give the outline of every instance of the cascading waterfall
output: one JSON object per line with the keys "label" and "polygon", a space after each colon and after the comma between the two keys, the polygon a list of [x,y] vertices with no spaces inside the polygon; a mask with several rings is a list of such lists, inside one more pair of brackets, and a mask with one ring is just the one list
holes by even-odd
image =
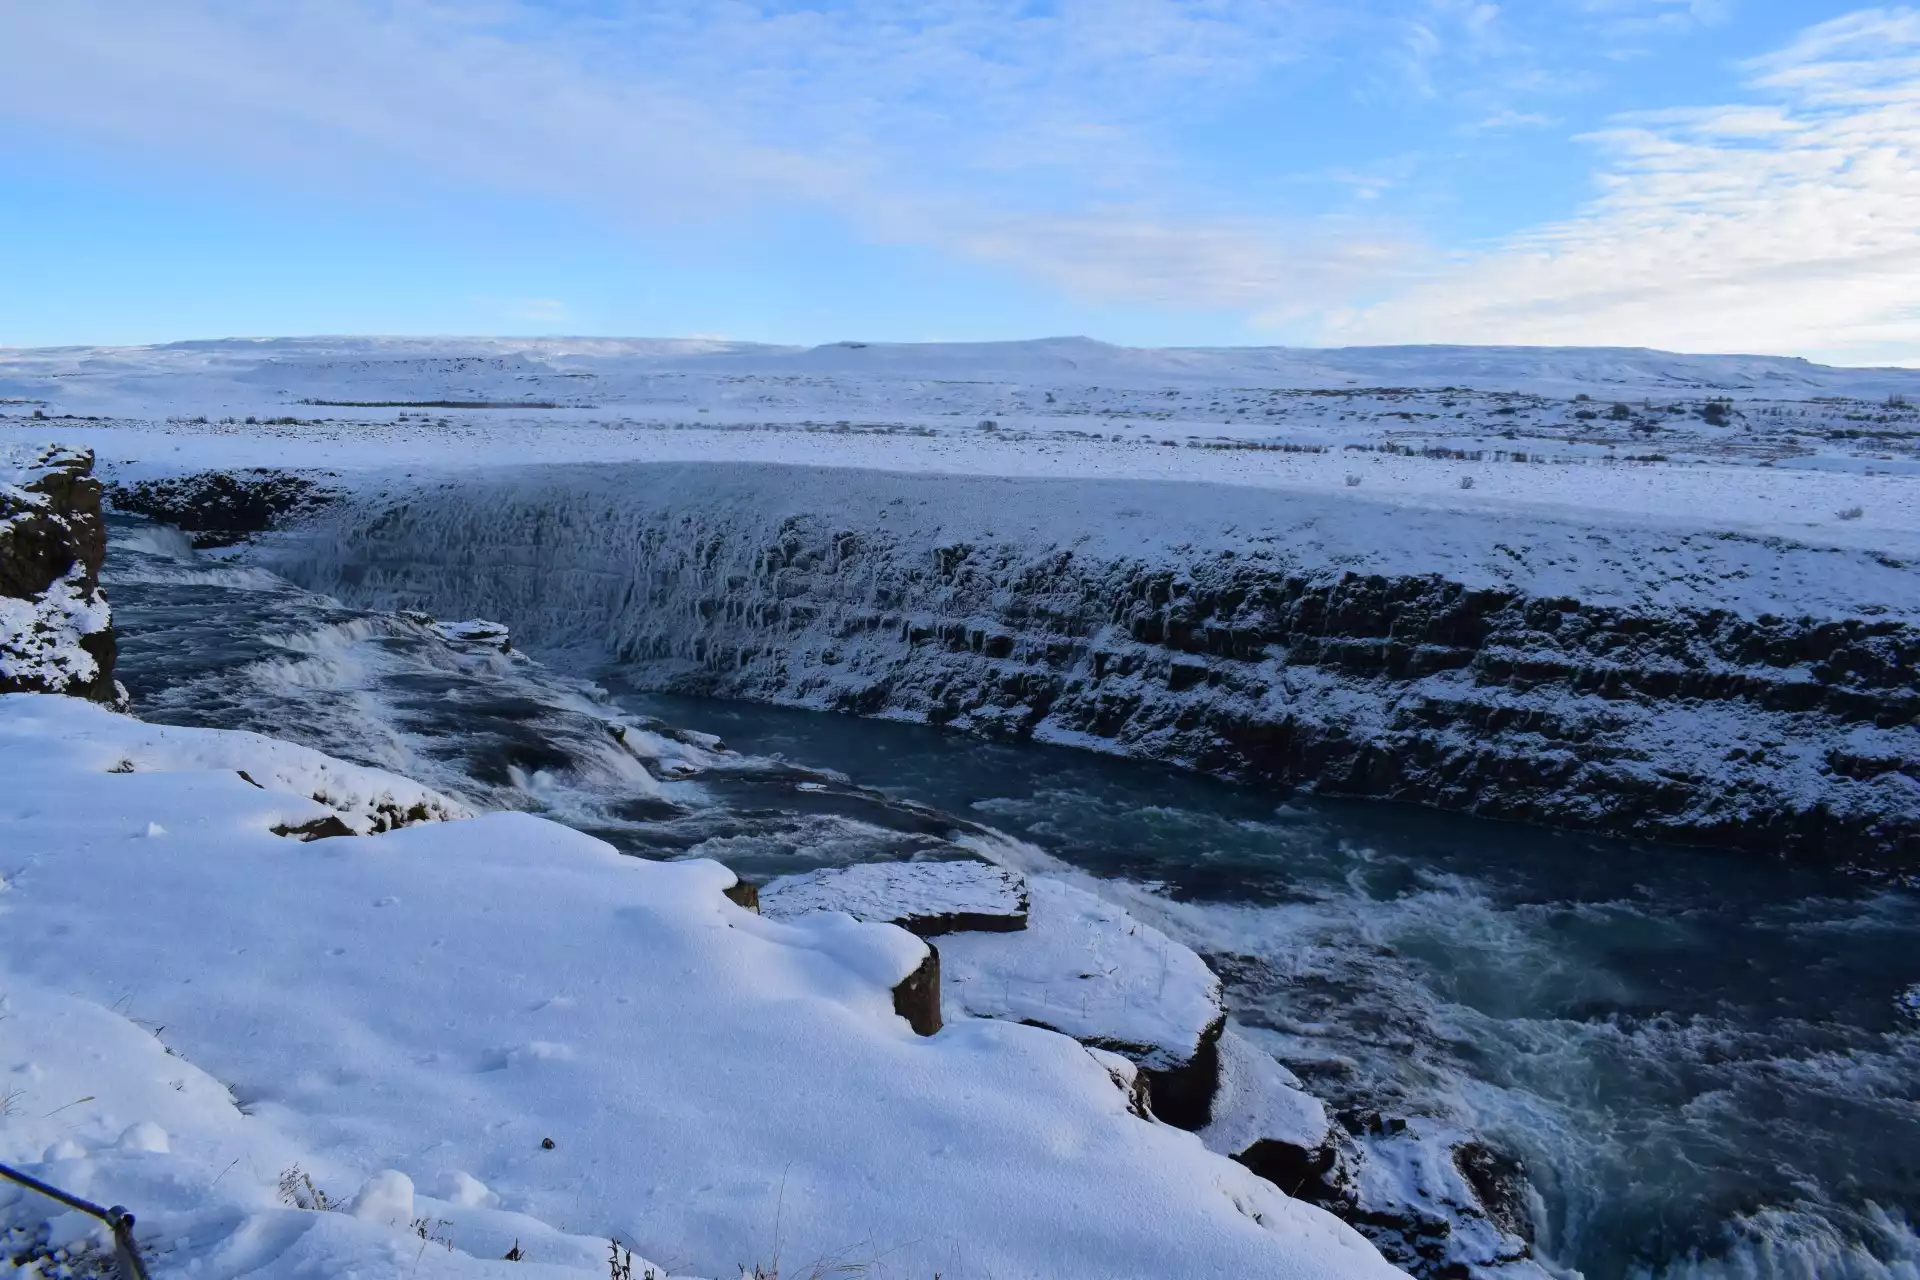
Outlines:
{"label": "cascading waterfall", "polygon": [[297,582],[375,607],[470,611],[501,620],[585,668],[616,664],[629,680],[654,688],[884,716],[1148,758],[1238,780],[1389,799],[1562,827],[1909,871],[1920,867],[1920,687],[1920,606],[1873,603],[1920,600],[1907,565],[1860,551],[1745,537],[1338,504],[1267,492],[1163,485],[900,475],[752,465],[529,468],[408,487],[343,505],[270,560]]}

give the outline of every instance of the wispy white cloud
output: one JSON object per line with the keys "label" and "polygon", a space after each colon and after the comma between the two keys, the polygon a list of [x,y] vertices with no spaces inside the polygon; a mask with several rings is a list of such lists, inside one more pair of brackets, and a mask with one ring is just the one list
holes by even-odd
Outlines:
{"label": "wispy white cloud", "polygon": [[575,189],[681,212],[711,196],[833,198],[880,173],[1059,171],[1078,177],[1144,164],[1143,136],[1310,49],[1331,10],[1317,0],[865,0],[814,8],[779,0],[543,6],[534,0],[193,0],[65,0],[57,5],[0,6],[0,46],[8,49],[9,88],[0,112],[216,158],[390,173],[395,167],[542,191]]}
{"label": "wispy white cloud", "polygon": [[1598,21],[1598,28],[1605,38],[1633,45],[1650,37],[1669,36],[1703,27],[1717,26],[1730,20],[1736,12],[1735,0],[1581,0],[1581,8]]}
{"label": "wispy white cloud", "polygon": [[1283,317],[1304,315],[1325,298],[1377,283],[1420,255],[1417,240],[1387,225],[1361,226],[1335,219],[1285,221],[1253,218],[1165,219],[1144,211],[1110,207],[1070,215],[1000,219],[956,230],[958,248],[981,260],[1005,264],[1053,284],[1072,295],[1096,301],[1137,302]]}
{"label": "wispy white cloud", "polygon": [[62,130],[92,134],[240,171],[264,183],[458,181],[514,192],[597,199],[639,214],[680,214],[732,198],[825,196],[846,185],[851,176],[830,158],[758,139],[697,99],[658,82],[595,71],[577,47],[548,30],[538,39],[515,27],[534,18],[511,3],[448,5],[426,0],[294,0],[269,6],[203,0],[157,6],[120,0],[65,0],[60,4],[0,7],[0,45],[12,51],[4,112]]}
{"label": "wispy white cloud", "polygon": [[1524,112],[1508,108],[1492,114],[1470,126],[1475,131],[1505,130],[1531,128],[1547,128],[1561,123],[1555,118],[1540,112]]}
{"label": "wispy white cloud", "polygon": [[1268,264],[1230,287],[1225,263],[1283,260],[1291,232],[1182,207],[1165,131],[1306,52],[1344,17],[1321,0],[861,0],[817,8],[780,0],[543,6],[532,0],[174,0],[65,0],[55,5],[0,6],[0,47],[14,51],[0,115],[233,171],[264,184],[420,188],[461,186],[580,202],[626,221],[706,227],[767,212],[823,211],[876,240],[917,242],[1012,266],[1073,290],[1173,301],[1185,266],[1195,268],[1185,302],[1201,306],[1286,277]]}
{"label": "wispy white cloud", "polygon": [[1852,359],[1920,358],[1920,19],[1920,10],[1864,10],[1809,29],[1787,49],[1747,65],[1755,100],[1696,110],[1624,117],[1592,139],[1609,157],[1599,198],[1575,217],[1520,235],[1496,250],[1459,260],[1396,297],[1330,317],[1327,338],[1366,341],[1526,341],[1811,352]]}
{"label": "wispy white cloud", "polygon": [[[1535,9],[1471,0],[865,0],[810,7],[799,0],[608,0],[558,4],[512,0],[64,0],[0,6],[0,48],[10,52],[0,118],[222,168],[267,186],[482,190],[571,201],[637,224],[704,228],[770,213],[822,212],[876,242],[917,244],[1017,273],[1079,299],[1218,311],[1340,338],[1633,341],[1687,346],[1860,347],[1907,340],[1913,281],[1914,10],[1870,10],[1811,30],[1791,48],[1752,65],[1753,101],[1706,110],[1624,118],[1594,139],[1608,155],[1602,196],[1578,216],[1438,268],[1413,219],[1276,212],[1243,190],[1196,181],[1178,132],[1235,99],[1336,55],[1357,69],[1346,87],[1453,110],[1462,138],[1484,130],[1550,127],[1554,105],[1582,86],[1582,41],[1605,53],[1654,30],[1719,22],[1731,0],[1553,0]],[[1335,184],[1366,205],[1388,205],[1414,159],[1356,155]]]}

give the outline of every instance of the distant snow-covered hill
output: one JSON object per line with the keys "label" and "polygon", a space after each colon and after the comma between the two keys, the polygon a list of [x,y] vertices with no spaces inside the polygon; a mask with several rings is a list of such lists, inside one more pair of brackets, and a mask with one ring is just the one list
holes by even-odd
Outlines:
{"label": "distant snow-covered hill", "polygon": [[1328,390],[1356,388],[1461,389],[1566,396],[1582,393],[1635,397],[1692,393],[1785,397],[1829,395],[1874,399],[1905,393],[1920,397],[1920,370],[1835,368],[1788,357],[1678,354],[1645,349],[1434,346],[1337,348],[1126,348],[1079,337],[988,343],[836,343],[808,348],[710,340],[563,338],[284,338],[185,342],[155,346],[0,351],[0,396],[131,411],[201,398],[213,403],[258,403],[325,392],[340,399],[389,397],[530,399],[529,390],[592,401],[603,408],[646,398],[660,377],[709,380],[825,377],[901,381],[958,379],[1032,385],[1195,386]]}

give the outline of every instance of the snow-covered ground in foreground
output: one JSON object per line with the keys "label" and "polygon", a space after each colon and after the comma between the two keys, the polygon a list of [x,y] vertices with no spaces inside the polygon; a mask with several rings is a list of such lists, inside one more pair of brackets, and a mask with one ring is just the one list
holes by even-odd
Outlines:
{"label": "snow-covered ground in foreground", "polygon": [[[132,1207],[159,1276],[604,1276],[610,1236],[677,1274],[723,1275],[777,1258],[788,1275],[820,1262],[902,1277],[1385,1276],[1396,1274],[1351,1230],[1206,1150],[1195,1136],[1137,1118],[1104,1062],[1061,1034],[956,1016],[938,1036],[918,1038],[893,1011],[890,988],[921,961],[926,945],[900,929],[826,913],[787,923],[755,916],[723,898],[733,874],[710,862],[661,864],[621,857],[596,840],[528,815],[498,814],[307,843],[273,834],[301,817],[380,811],[383,796],[430,820],[458,811],[400,780],[246,734],[149,726],[72,698],[12,694],[0,705],[0,983],[0,1158],[93,1200]],[[47,1251],[80,1243],[86,1224],[0,1191],[8,1245]],[[497,1261],[518,1243],[526,1262]]]}
{"label": "snow-covered ground in foreground", "polygon": [[1912,555],[1920,548],[1920,506],[1911,495],[1920,466],[1920,370],[1838,370],[1795,360],[1594,349],[1469,348],[1132,350],[1076,339],[1000,344],[860,345],[789,349],[705,341],[337,339],[195,342],[164,347],[0,351],[0,432],[22,428],[92,445],[122,476],[243,465],[375,470],[576,461],[758,461],[972,474],[1198,480],[1292,491],[1327,491],[1428,509],[1580,519],[1599,513],[1688,528],[1728,527]]}

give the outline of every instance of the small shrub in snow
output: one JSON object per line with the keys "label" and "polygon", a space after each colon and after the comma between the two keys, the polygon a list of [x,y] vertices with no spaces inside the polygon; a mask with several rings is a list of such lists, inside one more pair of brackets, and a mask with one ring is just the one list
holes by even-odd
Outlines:
{"label": "small shrub in snow", "polygon": [[1350,473],[1345,476],[1345,485],[1348,487],[1358,487],[1362,482],[1362,476]]}
{"label": "small shrub in snow", "polygon": [[[653,1267],[648,1267],[637,1276],[633,1270],[633,1256],[630,1250],[624,1248],[618,1239],[610,1240],[609,1280],[665,1280]],[[742,1276],[748,1274],[742,1269]]]}
{"label": "small shrub in snow", "polygon": [[1836,512],[1837,518],[1844,521],[1849,521],[1861,518],[1864,514],[1864,507],[1856,505]]}
{"label": "small shrub in snow", "polygon": [[295,1164],[281,1172],[278,1183],[278,1195],[281,1203],[288,1207],[319,1212],[329,1211],[337,1207],[327,1194],[316,1185],[308,1174]]}
{"label": "small shrub in snow", "polygon": [[422,1217],[412,1220],[409,1224],[409,1228],[421,1241],[441,1244],[450,1254],[454,1249],[453,1241],[449,1230],[452,1226],[451,1221],[444,1219],[430,1219]]}

